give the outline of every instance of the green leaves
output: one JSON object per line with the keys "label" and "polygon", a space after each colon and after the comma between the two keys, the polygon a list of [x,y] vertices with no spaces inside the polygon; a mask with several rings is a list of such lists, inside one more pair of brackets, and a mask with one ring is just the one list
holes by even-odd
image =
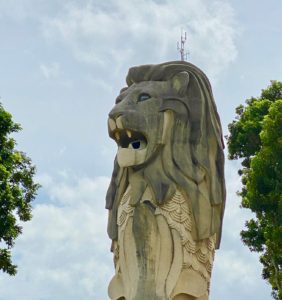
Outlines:
{"label": "green leaves", "polygon": [[16,266],[11,263],[11,253],[9,250],[5,249],[0,249],[0,268],[2,271],[7,273],[11,275],[15,275],[16,273]]}
{"label": "green leaves", "polygon": [[14,245],[15,240],[22,231],[22,227],[18,225],[16,215],[20,221],[27,221],[31,219],[31,201],[35,198],[39,185],[33,182],[33,178],[35,174],[35,168],[32,164],[30,159],[22,152],[17,151],[15,148],[16,144],[15,140],[10,137],[10,134],[21,130],[20,125],[13,122],[11,114],[5,111],[0,103],[0,241],[5,248],[0,249],[0,268],[2,271],[12,275],[16,275],[16,266],[12,263],[11,256],[11,249]]}
{"label": "green leaves", "polygon": [[272,81],[270,86],[266,89],[262,91],[261,97],[248,99],[245,107],[241,105],[236,109],[236,115],[235,119],[229,126],[230,135],[227,138],[229,158],[234,159],[242,158],[242,169],[238,171],[242,178],[242,189],[239,194],[242,198],[242,206],[251,209],[256,215],[256,219],[252,219],[246,223],[246,229],[241,232],[242,241],[253,251],[261,253],[260,260],[263,265],[263,278],[269,281],[272,286],[273,292],[272,294],[275,299],[282,299],[282,189],[282,83],[277,81]]}
{"label": "green leaves", "polygon": [[227,140],[228,147],[229,151],[229,158],[234,159],[248,157],[255,154],[259,150],[261,145],[260,134],[262,128],[262,124],[263,118],[266,115],[271,104],[271,101],[265,99],[263,100],[253,99],[250,105],[244,108],[241,104],[236,110],[237,114],[237,120],[233,121],[228,127],[230,134]]}

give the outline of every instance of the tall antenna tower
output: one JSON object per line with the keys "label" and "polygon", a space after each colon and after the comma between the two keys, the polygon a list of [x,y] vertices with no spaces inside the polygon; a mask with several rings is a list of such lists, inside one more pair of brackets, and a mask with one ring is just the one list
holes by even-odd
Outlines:
{"label": "tall antenna tower", "polygon": [[187,59],[189,52],[187,51],[185,51],[185,43],[187,40],[187,35],[186,31],[183,32],[182,28],[181,30],[181,38],[180,42],[177,42],[177,49],[180,53],[181,57],[181,61],[183,61],[187,60]]}

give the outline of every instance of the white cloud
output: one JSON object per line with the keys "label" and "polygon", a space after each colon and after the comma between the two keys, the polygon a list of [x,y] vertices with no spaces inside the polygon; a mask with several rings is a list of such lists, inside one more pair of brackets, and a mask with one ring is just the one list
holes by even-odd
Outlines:
{"label": "white cloud", "polygon": [[236,240],[241,243],[240,238],[240,232],[243,228],[246,220],[254,216],[250,210],[240,208],[241,202],[241,198],[236,193],[241,190],[242,186],[240,177],[238,174],[238,170],[240,166],[238,161],[234,162],[226,160],[226,187],[227,193],[226,206],[224,218],[223,237],[230,238]]}
{"label": "white cloud", "polygon": [[256,299],[261,300],[270,299],[271,290],[269,285],[261,278],[261,267],[258,263],[258,255],[250,252],[238,245],[232,250],[219,250],[216,254],[211,286],[211,300],[224,299],[228,294],[228,299],[244,299],[251,298],[256,294]]}
{"label": "white cloud", "polygon": [[205,0],[181,1],[168,1],[158,4],[152,1],[125,1],[110,2],[111,10],[94,1],[87,1],[86,5],[72,4],[65,5],[65,9],[55,17],[44,20],[43,27],[45,36],[51,40],[63,40],[70,47],[77,60],[88,63],[92,63],[99,67],[104,68],[114,66],[111,73],[118,74],[120,69],[134,64],[158,62],[178,59],[176,47],[176,42],[179,37],[181,27],[188,31],[188,44],[191,55],[191,61],[203,67],[211,77],[215,77],[231,63],[236,58],[237,52],[235,44],[236,33],[235,20],[232,7],[225,1],[209,1]]}
{"label": "white cloud", "polygon": [[109,183],[109,178],[99,177],[94,179],[85,177],[72,179],[74,183],[54,179],[45,174],[38,177],[42,184],[46,184],[46,192],[52,200],[43,204],[37,204],[34,209],[32,221],[24,225],[23,235],[18,240],[13,255],[18,265],[18,273],[15,278],[2,277],[0,284],[0,300],[14,300],[18,299],[31,300],[46,299],[50,300],[73,299],[106,299],[107,285],[114,270],[111,262],[110,243],[106,233],[107,213],[104,207],[104,200],[106,189]]}

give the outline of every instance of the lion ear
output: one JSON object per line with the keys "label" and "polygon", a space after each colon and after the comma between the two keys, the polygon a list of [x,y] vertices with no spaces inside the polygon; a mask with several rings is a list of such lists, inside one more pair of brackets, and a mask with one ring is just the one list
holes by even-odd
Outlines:
{"label": "lion ear", "polygon": [[189,81],[189,73],[184,71],[178,73],[171,78],[170,81],[174,90],[176,90],[178,94],[183,95],[184,95],[187,89]]}

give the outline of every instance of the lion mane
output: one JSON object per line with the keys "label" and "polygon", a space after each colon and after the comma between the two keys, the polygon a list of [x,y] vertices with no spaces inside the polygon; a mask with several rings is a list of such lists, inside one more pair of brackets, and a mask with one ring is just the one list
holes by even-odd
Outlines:
{"label": "lion mane", "polygon": [[115,158],[112,177],[106,197],[106,207],[109,211],[108,230],[109,237],[113,240],[117,240],[118,231],[117,226],[117,212],[119,203],[129,183],[133,191],[132,205],[137,205],[148,185],[156,202],[160,206],[171,198],[178,188],[187,200],[191,209],[193,217],[193,239],[200,240],[216,234],[216,249],[220,245],[222,226],[222,221],[225,203],[224,159],[222,131],[210,84],[206,76],[199,68],[190,63],[182,61],[176,61],[154,65],[144,65],[130,68],[126,80],[128,87],[135,83],[150,81],[167,81],[182,72],[187,72],[189,76],[189,83],[184,89],[184,93],[178,97],[169,94],[162,95],[162,103],[158,113],[163,114],[168,111],[172,112],[173,118],[169,139],[164,147],[159,147],[158,152],[150,162],[136,168],[134,173],[130,171],[130,167],[120,168]]}

